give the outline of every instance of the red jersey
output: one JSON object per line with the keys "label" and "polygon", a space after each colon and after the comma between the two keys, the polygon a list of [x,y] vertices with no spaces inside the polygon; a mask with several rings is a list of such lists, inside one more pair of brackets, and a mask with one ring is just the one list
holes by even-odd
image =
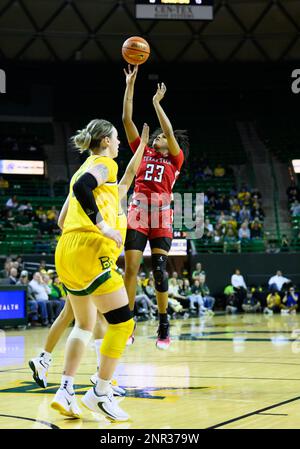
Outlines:
{"label": "red jersey", "polygon": [[[162,199],[160,199],[159,204],[166,204],[171,202],[172,189],[180,173],[180,170],[184,161],[184,155],[182,149],[176,157],[169,153],[166,157],[154,149],[147,146],[146,145],[140,167],[137,173],[135,183],[133,199],[139,199],[140,193],[147,197],[148,201],[152,199],[153,204],[153,193],[160,195],[164,194]],[[136,151],[140,143],[140,137],[138,137],[129,145],[134,153]]]}

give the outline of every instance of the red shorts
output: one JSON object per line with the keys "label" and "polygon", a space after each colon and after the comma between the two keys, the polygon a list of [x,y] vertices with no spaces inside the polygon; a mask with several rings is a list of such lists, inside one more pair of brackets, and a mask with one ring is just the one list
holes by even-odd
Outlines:
{"label": "red shorts", "polygon": [[140,232],[146,235],[148,238],[150,240],[161,237],[167,237],[172,239],[173,235],[173,231],[172,227],[173,221],[173,210],[169,207],[165,209],[155,209],[149,212],[147,210],[134,205],[130,205],[127,218],[128,222],[128,229],[132,229]]}

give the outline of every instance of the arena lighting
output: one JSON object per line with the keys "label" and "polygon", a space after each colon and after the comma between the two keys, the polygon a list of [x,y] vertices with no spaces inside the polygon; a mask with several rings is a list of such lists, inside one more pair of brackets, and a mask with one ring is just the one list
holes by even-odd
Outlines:
{"label": "arena lighting", "polygon": [[45,175],[45,170],[44,161],[18,160],[0,160],[0,174],[8,174],[41,175]]}
{"label": "arena lighting", "polygon": [[292,162],[293,168],[295,173],[300,173],[300,159],[295,159],[297,160],[292,160]]}

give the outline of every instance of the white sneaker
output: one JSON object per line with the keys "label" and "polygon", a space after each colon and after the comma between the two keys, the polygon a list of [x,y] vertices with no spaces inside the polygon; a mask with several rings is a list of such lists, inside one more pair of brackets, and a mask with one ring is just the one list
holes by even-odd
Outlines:
{"label": "white sneaker", "polygon": [[50,405],[54,409],[58,411],[62,415],[71,417],[76,418],[81,418],[82,412],[80,408],[78,407],[75,396],[75,393],[71,394],[64,388],[59,388],[56,393],[54,398]]}
{"label": "white sneaker", "polygon": [[128,414],[120,408],[115,398],[114,399],[112,388],[108,393],[104,395],[98,395],[94,387],[88,390],[81,400],[82,404],[91,411],[98,413],[102,413],[111,420],[116,421],[126,421],[130,418]]}
{"label": "white sneaker", "polygon": [[[112,389],[113,391],[113,395],[116,396],[124,396],[126,395],[126,391],[123,388],[119,387],[116,380],[112,379],[111,384]],[[96,373],[91,376],[90,379],[91,382],[95,387],[99,378],[98,375],[97,371]]]}
{"label": "white sneaker", "polygon": [[288,315],[289,314],[289,310],[287,309],[281,309],[281,315]]}
{"label": "white sneaker", "polygon": [[33,378],[38,385],[43,388],[47,388],[47,380],[48,370],[50,366],[51,360],[51,358],[47,363],[43,357],[32,358],[28,363],[33,373]]}

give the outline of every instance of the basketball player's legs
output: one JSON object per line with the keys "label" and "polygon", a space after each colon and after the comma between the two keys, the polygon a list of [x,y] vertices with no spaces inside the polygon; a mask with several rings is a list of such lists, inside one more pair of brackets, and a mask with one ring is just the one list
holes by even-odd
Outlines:
{"label": "basketball player's legs", "polygon": [[134,308],[136,292],[137,282],[137,278],[139,271],[143,252],[139,250],[126,250],[125,253],[125,269],[124,282],[128,296],[129,303],[129,307],[133,315]]}
{"label": "basketball player's legs", "polygon": [[75,321],[75,325],[68,337],[66,344],[63,374],[61,380],[61,385],[50,406],[64,415],[79,418],[81,415],[81,411],[78,407],[76,402],[73,384],[74,378],[87,345],[92,335],[92,332],[95,325],[97,310],[90,296],[76,296],[70,293],[69,294],[70,303],[74,313]]}
{"label": "basketball player's legs", "polygon": [[[158,291],[156,287],[156,294],[158,309],[159,314],[167,314],[168,302],[168,289],[165,291]],[[152,251],[152,256],[155,254],[161,254],[165,256],[166,257],[168,257],[168,252],[159,248],[153,248]],[[157,281],[154,283],[157,284]],[[167,280],[166,278],[166,282],[168,282]],[[163,277],[163,272],[162,275]]]}
{"label": "basketball player's legs", "polygon": [[111,419],[125,421],[130,417],[119,407],[117,402],[113,399],[113,392],[111,384],[112,377],[125,348],[127,340],[133,330],[134,324],[130,311],[128,301],[128,297],[124,286],[116,291],[101,295],[92,295],[91,297],[94,304],[103,315],[108,323],[108,327],[101,346],[101,356],[97,382],[95,387],[89,390],[82,399],[82,403],[89,409],[95,412],[101,412]]}
{"label": "basketball player's legs", "polygon": [[52,325],[49,331],[44,348],[38,357],[33,358],[29,360],[29,365],[33,373],[33,377],[37,384],[43,388],[47,388],[47,380],[48,370],[50,366],[52,360],[51,356],[54,349],[57,343],[63,334],[74,318],[74,314],[68,297],[66,297],[65,303],[64,307],[61,312]]}
{"label": "basketball player's legs", "polygon": [[167,265],[168,253],[170,249],[172,240],[170,237],[156,236],[155,229],[152,233],[152,238],[150,241],[152,256],[152,266],[159,314],[159,320],[158,337],[156,343],[157,349],[168,349],[171,342],[169,335],[169,325],[167,312],[168,304],[168,284]]}

